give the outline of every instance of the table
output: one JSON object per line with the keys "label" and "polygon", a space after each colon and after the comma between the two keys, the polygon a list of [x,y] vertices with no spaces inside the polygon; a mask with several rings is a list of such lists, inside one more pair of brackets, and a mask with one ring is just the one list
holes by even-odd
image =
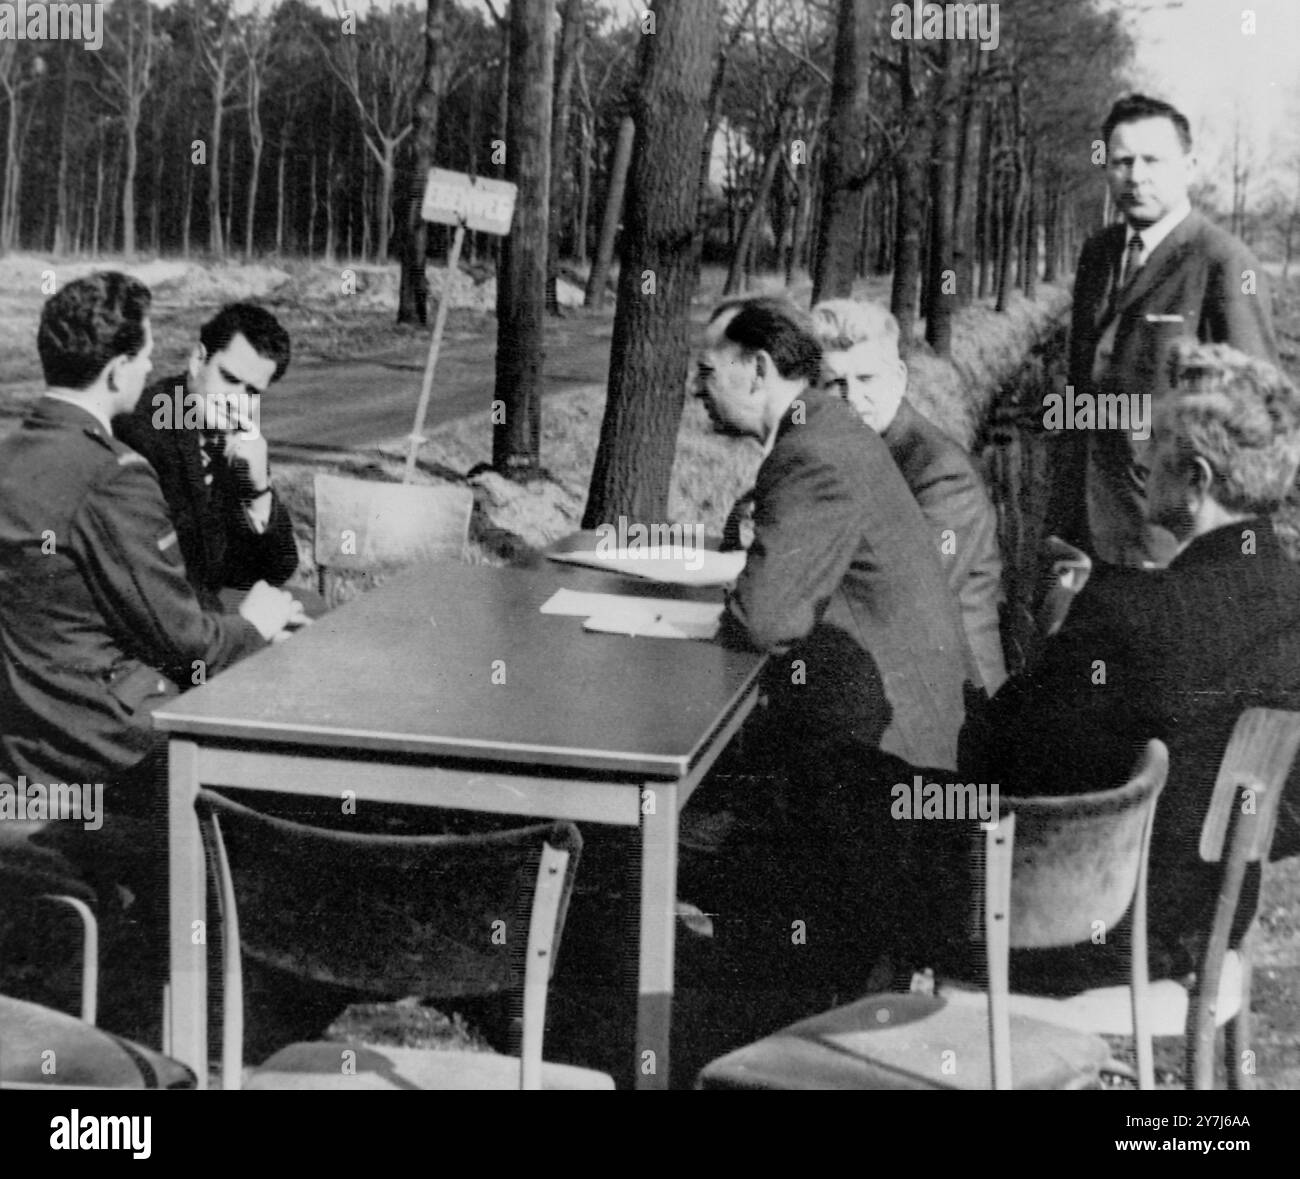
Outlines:
{"label": "table", "polygon": [[636,1074],[638,1087],[666,1088],[674,961],[678,812],[755,705],[764,656],[711,643],[585,633],[581,619],[538,612],[557,588],[670,596],[700,595],[569,566],[517,569],[443,563],[414,568],[318,620],[305,632],[259,653],[159,709],[153,719],[169,740],[170,985],[165,1050],[194,1070],[202,1087],[207,1079],[207,949],[193,933],[206,918],[205,865],[194,803],[199,784],[333,797],[355,790],[357,801],[421,805],[640,828]]}

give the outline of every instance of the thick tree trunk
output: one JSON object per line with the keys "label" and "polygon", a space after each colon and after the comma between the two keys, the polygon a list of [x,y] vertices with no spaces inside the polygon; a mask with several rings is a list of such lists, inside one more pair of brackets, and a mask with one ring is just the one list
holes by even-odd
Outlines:
{"label": "thick tree trunk", "polygon": [[566,204],[564,199],[572,85],[583,27],[582,0],[563,0],[558,55],[555,74],[550,160],[548,251],[545,302],[547,313],[559,315],[557,288]]}
{"label": "thick tree trunk", "polygon": [[657,0],[657,33],[642,38],[635,112],[637,130],[626,226],[621,253],[618,302],[611,348],[609,391],[583,524],[588,529],[623,516],[646,523],[666,519],[670,477],[686,387],[689,354],[688,315],[696,268],[684,245],[695,233],[699,199],[698,165],[705,125],[707,92],[717,40],[716,10],[711,0]]}
{"label": "thick tree trunk", "polygon": [[506,179],[519,186],[512,232],[503,239],[498,272],[497,312],[498,328],[495,398],[504,405],[504,421],[493,423],[493,468],[507,476],[527,478],[540,467],[540,423],[544,350],[543,323],[545,304],[555,30],[550,4],[513,3],[510,8],[510,75],[507,132]]}
{"label": "thick tree trunk", "polygon": [[824,155],[820,218],[813,265],[813,301],[850,296],[855,275],[863,192],[866,182],[867,119],[872,0],[839,0],[827,143]]}
{"label": "thick tree trunk", "polygon": [[412,134],[402,203],[401,266],[397,323],[402,324],[427,324],[428,287],[426,273],[427,227],[420,214],[427,174],[434,162],[440,107],[451,74],[447,48],[447,0],[426,0],[424,31],[425,54],[420,86],[413,107]]}
{"label": "thick tree trunk", "polygon": [[616,238],[621,216],[636,127],[634,120],[629,114],[620,121],[618,136],[612,156],[609,179],[596,258],[589,275],[584,301],[585,307],[598,310],[603,306],[608,275],[612,262]]}

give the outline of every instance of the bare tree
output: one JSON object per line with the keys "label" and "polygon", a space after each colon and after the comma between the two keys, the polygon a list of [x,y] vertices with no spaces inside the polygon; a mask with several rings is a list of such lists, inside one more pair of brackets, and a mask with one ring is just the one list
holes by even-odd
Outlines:
{"label": "bare tree", "polygon": [[221,153],[224,116],[242,80],[232,15],[227,0],[196,0],[192,13],[194,40],[201,68],[208,79],[212,107],[209,138],[205,146],[209,180],[208,193],[209,249],[216,258],[225,254],[221,204]]}
{"label": "bare tree", "polygon": [[334,0],[342,26],[340,34],[325,51],[327,62],[351,99],[360,120],[365,145],[379,168],[380,183],[376,201],[377,238],[375,255],[381,262],[387,259],[392,225],[392,200],[398,148],[412,131],[413,79],[418,76],[420,55],[425,43],[420,31],[420,17],[413,8],[398,5],[387,16],[371,10],[363,21],[350,26],[349,17],[355,22],[355,15],[342,9]]}
{"label": "bare tree", "polygon": [[874,0],[839,0],[827,138],[822,177],[822,200],[813,267],[813,303],[825,298],[840,298],[850,296],[856,269],[857,244],[860,236],[864,189],[868,180],[868,70]]}
{"label": "bare tree", "polygon": [[540,467],[540,420],[544,353],[543,326],[545,304],[555,30],[552,5],[515,2],[509,12],[509,75],[505,178],[519,186],[512,231],[503,239],[498,268],[497,307],[498,332],[495,396],[504,406],[504,419],[493,424],[493,468],[512,477],[528,477]]}
{"label": "bare tree", "polygon": [[265,81],[267,63],[271,48],[273,27],[268,17],[250,13],[236,26],[236,37],[242,61],[241,65],[245,88],[245,101],[251,156],[247,193],[244,254],[247,261],[252,258],[255,216],[261,159],[265,141],[261,115],[262,94]]}
{"label": "bare tree", "polygon": [[666,518],[670,475],[685,392],[689,353],[688,312],[696,274],[688,245],[695,234],[699,195],[698,166],[707,113],[706,100],[719,33],[712,0],[658,0],[653,10],[655,33],[643,37],[634,112],[636,135],[612,342],[608,396],[583,524],[587,529],[623,516],[645,522]]}
{"label": "bare tree", "polygon": [[573,82],[584,29],[583,0],[562,0],[558,57],[555,69],[554,96],[552,118],[547,280],[546,285],[546,306],[549,314],[559,314],[557,285],[564,217],[564,199],[567,152]]}
{"label": "bare tree", "polygon": [[95,89],[96,97],[119,115],[125,140],[125,173],[122,184],[123,250],[127,257],[134,256],[136,249],[136,227],[135,188],[138,163],[138,134],[144,101],[151,87],[155,45],[153,30],[153,7],[147,0],[118,0],[110,8],[105,23],[103,52],[96,55],[102,78]]}

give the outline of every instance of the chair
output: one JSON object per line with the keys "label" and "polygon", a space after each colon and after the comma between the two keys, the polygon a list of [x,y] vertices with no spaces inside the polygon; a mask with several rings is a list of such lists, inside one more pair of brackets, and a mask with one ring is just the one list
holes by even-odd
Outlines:
{"label": "chair", "polygon": [[464,554],[474,493],[465,487],[404,484],[349,479],[325,474],[315,475],[315,557],[319,572],[320,592],[330,607],[337,597],[337,573],[373,575],[385,568],[430,558],[461,558]]}
{"label": "chair", "polygon": [[1146,873],[1152,818],[1167,772],[1167,751],[1160,741],[1150,741],[1131,781],[1117,790],[1053,798],[1001,798],[999,824],[983,832],[982,925],[987,958],[988,994],[874,995],[796,1024],[711,1062],[699,1075],[699,1088],[990,1088],[1088,1088],[1106,1063],[1109,1053],[1098,1037],[1012,1012],[1008,996],[1009,949],[1068,945],[1089,940],[1098,919],[1111,928],[1132,907],[1131,1005],[1138,1032],[1139,1073],[1144,1087],[1154,1087],[1151,1039],[1144,1035]]}
{"label": "chair", "polygon": [[[1229,1088],[1254,1088],[1254,1071],[1240,1067],[1242,1054],[1248,1051],[1252,971],[1251,954],[1255,914],[1238,938],[1232,935],[1247,866],[1261,861],[1269,853],[1283,788],[1300,747],[1300,713],[1251,707],[1239,716],[1219,769],[1210,806],[1200,834],[1199,854],[1204,863],[1221,865],[1221,883],[1213,921],[1190,988],[1173,979],[1160,979],[1149,986],[1145,1021],[1149,1035],[1186,1037],[1186,1087],[1198,1089],[1213,1088],[1217,1028],[1226,1026],[1228,1060],[1227,1077]],[[1132,1035],[1134,1024],[1119,987],[1098,988],[1061,1000],[1016,996],[1012,1007],[1017,1013],[1080,1030],[1116,1035]]]}
{"label": "chair", "polygon": [[30,842],[29,837],[44,824],[9,820],[0,823],[0,906],[5,913],[12,913],[17,906],[36,900],[50,901],[70,908],[80,921],[82,934],[81,1021],[93,1027],[97,1017],[98,981],[98,923],[92,907],[96,900],[94,891],[78,877],[74,868],[57,852]]}
{"label": "chair", "polygon": [[180,1063],[134,1042],[113,1035],[66,1014],[50,1008],[0,995],[0,1089],[127,1089],[194,1089],[195,1076]]}
{"label": "chair", "polygon": [[218,891],[222,924],[223,1088],[241,1087],[243,1034],[242,955],[298,975],[378,995],[450,998],[517,992],[522,977],[522,1041],[520,1055],[403,1049],[339,1043],[298,1043],[277,1052],[254,1075],[247,1088],[525,1088],[614,1088],[610,1076],[577,1067],[542,1062],[542,1046],[547,988],[583,842],[573,823],[558,823],[472,836],[376,834],[320,829],[262,814],[213,791],[201,790],[197,805]]}

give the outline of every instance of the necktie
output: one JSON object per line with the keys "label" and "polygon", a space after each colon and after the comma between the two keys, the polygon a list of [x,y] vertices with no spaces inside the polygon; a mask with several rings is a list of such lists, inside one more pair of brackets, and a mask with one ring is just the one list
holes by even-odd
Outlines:
{"label": "necktie", "polygon": [[1123,261],[1123,268],[1120,286],[1120,290],[1124,290],[1131,282],[1140,267],[1143,249],[1142,240],[1139,233],[1134,233],[1128,242]]}
{"label": "necktie", "polygon": [[211,486],[214,478],[213,464],[223,456],[225,447],[225,435],[219,432],[205,432],[200,436],[200,451],[204,472],[204,481],[206,486]]}

